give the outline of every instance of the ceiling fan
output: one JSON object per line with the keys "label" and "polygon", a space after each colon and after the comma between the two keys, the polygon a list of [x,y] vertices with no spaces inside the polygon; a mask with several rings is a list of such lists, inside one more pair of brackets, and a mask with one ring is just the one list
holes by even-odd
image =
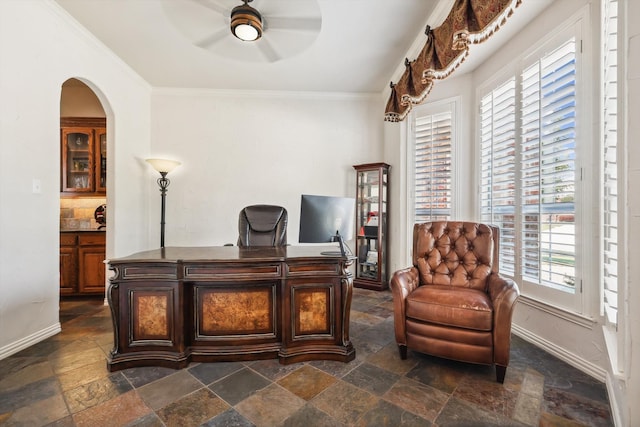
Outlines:
{"label": "ceiling fan", "polygon": [[319,34],[322,24],[321,12],[317,0],[166,0],[162,3],[165,14],[171,23],[194,45],[218,55],[232,59],[251,62],[275,62],[296,55],[311,46]]}

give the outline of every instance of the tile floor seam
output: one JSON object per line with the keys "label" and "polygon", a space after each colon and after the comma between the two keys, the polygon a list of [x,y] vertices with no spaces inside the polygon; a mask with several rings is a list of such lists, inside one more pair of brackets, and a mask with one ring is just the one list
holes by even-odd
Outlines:
{"label": "tile floor seam", "polygon": [[436,422],[453,397],[454,397],[452,392],[451,394],[448,394],[448,396],[444,403],[441,407],[436,415],[433,420],[431,420],[432,425],[433,424],[436,424]]}
{"label": "tile floor seam", "polygon": [[[68,416],[73,417],[73,413],[62,388],[62,385],[60,381],[59,376],[54,373],[53,375],[56,377],[56,381],[59,389],[59,392],[64,402],[67,409]],[[53,368],[52,371],[53,373]]]}
{"label": "tile floor seam", "polygon": [[[270,382],[276,382],[285,377],[296,371],[292,371],[291,373],[288,373],[281,378],[274,380],[273,380],[260,372],[253,368],[253,364],[245,366],[256,374],[260,376],[266,380]],[[299,367],[305,366],[306,362],[301,362],[301,366]]]}

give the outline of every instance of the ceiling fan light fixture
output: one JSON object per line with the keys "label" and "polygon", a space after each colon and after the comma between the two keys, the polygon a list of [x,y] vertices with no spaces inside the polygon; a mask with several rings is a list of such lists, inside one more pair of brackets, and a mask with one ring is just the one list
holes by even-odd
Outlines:
{"label": "ceiling fan light fixture", "polygon": [[243,0],[244,4],[234,8],[231,13],[231,31],[234,36],[243,41],[254,41],[259,39],[262,35],[262,18],[259,12],[247,4],[253,0]]}

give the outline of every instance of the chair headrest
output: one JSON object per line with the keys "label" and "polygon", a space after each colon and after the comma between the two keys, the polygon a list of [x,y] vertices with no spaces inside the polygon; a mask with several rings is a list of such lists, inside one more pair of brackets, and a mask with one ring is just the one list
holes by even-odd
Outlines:
{"label": "chair headrest", "polygon": [[253,205],[244,208],[243,211],[252,230],[260,232],[267,232],[275,229],[280,221],[286,219],[287,211],[283,207],[270,205]]}

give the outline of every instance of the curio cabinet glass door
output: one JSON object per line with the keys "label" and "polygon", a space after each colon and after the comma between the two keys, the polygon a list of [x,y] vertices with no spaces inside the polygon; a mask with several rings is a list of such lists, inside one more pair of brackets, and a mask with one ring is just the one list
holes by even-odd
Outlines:
{"label": "curio cabinet glass door", "polygon": [[357,186],[356,199],[356,252],[357,260],[354,286],[362,288],[377,290],[383,290],[388,288],[387,255],[388,191],[390,166],[385,163],[370,163],[372,164],[355,165]]}

